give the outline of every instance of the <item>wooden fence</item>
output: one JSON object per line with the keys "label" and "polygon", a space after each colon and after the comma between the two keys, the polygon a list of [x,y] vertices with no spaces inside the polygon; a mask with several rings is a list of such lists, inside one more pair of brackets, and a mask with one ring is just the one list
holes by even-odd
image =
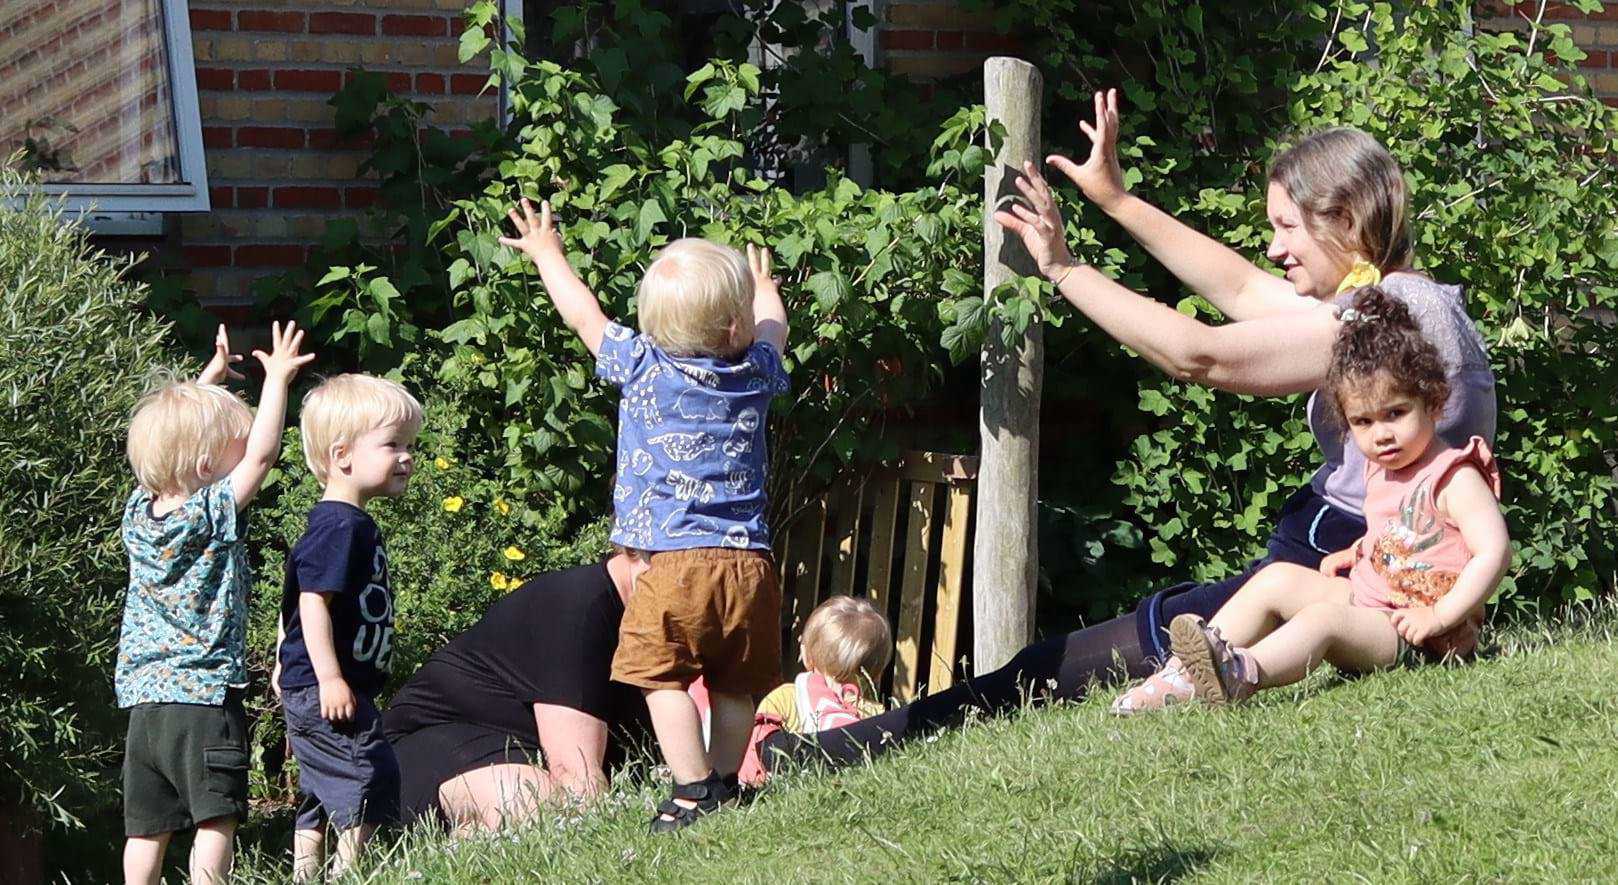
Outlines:
{"label": "wooden fence", "polygon": [[799,637],[802,625],[817,604],[834,595],[865,595],[888,616],[894,631],[894,657],[880,687],[901,702],[952,684],[962,655],[970,652],[970,607],[966,592],[977,462],[975,457],[926,452],[907,452],[897,464],[840,480],[824,495],[810,503],[785,532],[776,552],[781,567],[786,640],[783,644],[783,670],[788,674],[799,671]]}

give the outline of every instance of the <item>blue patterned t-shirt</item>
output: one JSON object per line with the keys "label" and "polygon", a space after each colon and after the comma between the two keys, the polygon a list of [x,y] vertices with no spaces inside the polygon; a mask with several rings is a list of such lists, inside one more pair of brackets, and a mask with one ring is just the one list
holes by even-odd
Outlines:
{"label": "blue patterned t-shirt", "polygon": [[228,478],[197,491],[174,510],[160,517],[152,514],[153,495],[140,487],[130,496],[123,516],[121,536],[130,560],[130,576],[121,630],[115,676],[116,699],[121,709],[144,703],[223,704],[227,688],[247,685],[245,657],[249,568],[246,553],[244,521],[239,520],[232,486]]}
{"label": "blue patterned t-shirt", "polygon": [[789,380],[776,347],[756,340],[741,357],[731,360],[701,356],[677,357],[667,354],[649,338],[621,325],[608,324],[598,352],[596,374],[621,388],[612,541],[623,546],[652,551],[713,547],[769,550],[765,486],[767,410],[772,397],[788,393]]}

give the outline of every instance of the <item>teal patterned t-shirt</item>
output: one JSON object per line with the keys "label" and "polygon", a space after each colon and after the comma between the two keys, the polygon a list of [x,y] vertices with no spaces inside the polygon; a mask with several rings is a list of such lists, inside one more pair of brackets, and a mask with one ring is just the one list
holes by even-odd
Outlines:
{"label": "teal patterned t-shirt", "polygon": [[227,689],[247,685],[245,654],[249,576],[243,523],[239,522],[233,491],[228,477],[195,493],[180,506],[159,518],[151,514],[152,494],[138,487],[127,503],[122,522],[122,537],[130,562],[130,577],[120,637],[115,683],[118,704],[122,709],[145,703],[223,704]]}

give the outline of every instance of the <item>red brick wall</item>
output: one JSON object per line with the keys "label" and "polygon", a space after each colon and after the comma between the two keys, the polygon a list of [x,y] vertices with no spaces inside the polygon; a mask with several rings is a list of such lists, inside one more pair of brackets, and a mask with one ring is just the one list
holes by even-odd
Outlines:
{"label": "red brick wall", "polygon": [[332,219],[359,216],[378,199],[374,185],[357,174],[365,153],[362,145],[339,143],[334,129],[335,109],[327,102],[357,67],[386,74],[393,90],[434,106],[429,122],[452,129],[497,113],[493,94],[476,95],[486,78],[486,69],[460,65],[456,56],[465,0],[192,0],[191,19],[201,121],[213,211],[181,216],[177,259],[189,272],[191,288],[206,302],[228,303],[245,299],[252,279],[301,264]]}
{"label": "red brick wall", "polygon": [[964,11],[956,0],[909,0],[890,3],[881,11],[878,44],[883,64],[893,72],[920,79],[930,79],[968,73],[980,69],[984,59],[993,54],[1016,54],[1019,44],[1013,39],[994,32],[991,14]]}
{"label": "red brick wall", "polygon": [[1493,29],[1513,28],[1524,32],[1537,17],[1542,24],[1560,23],[1571,26],[1573,41],[1589,55],[1580,64],[1594,91],[1609,104],[1618,104],[1618,3],[1609,2],[1601,12],[1589,16],[1562,3],[1546,3],[1541,17],[1541,4],[1537,2],[1508,3],[1492,0],[1478,4],[1479,18],[1484,25]]}

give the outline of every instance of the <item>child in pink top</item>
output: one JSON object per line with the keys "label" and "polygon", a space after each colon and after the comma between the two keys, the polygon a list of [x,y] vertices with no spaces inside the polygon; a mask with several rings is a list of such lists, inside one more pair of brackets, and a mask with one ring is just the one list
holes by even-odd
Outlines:
{"label": "child in pink top", "polygon": [[1485,441],[1475,437],[1463,448],[1451,448],[1436,435],[1435,423],[1448,391],[1442,362],[1403,304],[1374,287],[1367,287],[1345,312],[1324,389],[1334,391],[1339,414],[1367,459],[1366,536],[1350,548],[1326,557],[1317,571],[1284,562],[1271,565],[1256,575],[1208,622],[1195,615],[1180,615],[1169,626],[1174,656],[1160,673],[1120,699],[1114,710],[1125,713],[1161,707],[1165,700],[1194,698],[1217,704],[1242,699],[1263,688],[1296,683],[1323,660],[1347,670],[1370,671],[1413,658],[1428,660],[1470,655],[1476,646],[1484,606],[1510,563],[1510,542],[1498,502],[1501,478]]}

